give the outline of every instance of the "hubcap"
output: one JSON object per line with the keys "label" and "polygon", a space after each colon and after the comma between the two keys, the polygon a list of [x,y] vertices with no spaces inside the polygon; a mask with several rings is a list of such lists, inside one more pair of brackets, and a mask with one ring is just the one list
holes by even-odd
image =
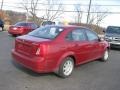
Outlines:
{"label": "hubcap", "polygon": [[69,75],[72,73],[73,67],[73,62],[69,60],[65,62],[63,66],[63,71],[64,75],[68,76]]}
{"label": "hubcap", "polygon": [[104,60],[107,60],[108,58],[108,51],[105,51],[104,56]]}

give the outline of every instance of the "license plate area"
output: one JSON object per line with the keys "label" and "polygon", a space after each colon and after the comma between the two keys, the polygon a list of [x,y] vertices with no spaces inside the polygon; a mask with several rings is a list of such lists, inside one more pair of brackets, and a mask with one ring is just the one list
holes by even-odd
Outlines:
{"label": "license plate area", "polygon": [[31,48],[30,46],[25,44],[19,43],[18,42],[17,48],[18,52],[28,55],[30,54]]}

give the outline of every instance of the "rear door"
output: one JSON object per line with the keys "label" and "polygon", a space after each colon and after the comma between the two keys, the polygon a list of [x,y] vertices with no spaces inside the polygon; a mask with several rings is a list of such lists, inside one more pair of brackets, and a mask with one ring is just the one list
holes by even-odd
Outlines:
{"label": "rear door", "polygon": [[75,55],[77,62],[76,61],[77,64],[86,62],[87,61],[88,61],[91,55],[91,53],[92,47],[90,46],[85,33],[84,30],[80,29],[74,29],[76,30],[72,30],[68,35],[67,38],[69,42],[69,45],[70,43],[72,47],[70,48],[72,49],[68,49],[74,52],[75,54]]}

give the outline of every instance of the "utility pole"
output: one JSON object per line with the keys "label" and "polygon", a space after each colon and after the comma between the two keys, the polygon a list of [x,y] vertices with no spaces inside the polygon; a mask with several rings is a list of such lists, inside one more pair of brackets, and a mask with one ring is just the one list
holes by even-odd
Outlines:
{"label": "utility pole", "polygon": [[29,16],[29,11],[27,9],[26,16],[26,22],[28,22]]}
{"label": "utility pole", "polygon": [[92,0],[90,0],[89,5],[87,17],[87,23],[86,21],[87,25],[89,20],[90,15],[91,3]]}
{"label": "utility pole", "polygon": [[0,18],[2,18],[3,14],[2,10],[3,6],[3,0],[2,0],[1,5],[0,14]]}
{"label": "utility pole", "polygon": [[1,5],[1,10],[2,12],[3,4],[4,0],[2,0]]}
{"label": "utility pole", "polygon": [[26,15],[26,22],[28,22],[29,17],[29,13],[28,4],[28,0],[26,2],[27,6],[26,7],[27,10]]}

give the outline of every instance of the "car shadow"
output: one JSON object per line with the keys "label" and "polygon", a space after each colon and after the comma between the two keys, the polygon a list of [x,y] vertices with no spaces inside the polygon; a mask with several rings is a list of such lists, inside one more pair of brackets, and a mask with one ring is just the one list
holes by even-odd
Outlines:
{"label": "car shadow", "polygon": [[46,76],[58,76],[54,73],[38,73],[31,70],[23,66],[12,60],[11,61],[11,62],[15,68],[25,73],[30,75],[31,76],[35,77]]}
{"label": "car shadow", "polygon": [[116,51],[120,51],[120,48],[111,47],[111,50]]}

